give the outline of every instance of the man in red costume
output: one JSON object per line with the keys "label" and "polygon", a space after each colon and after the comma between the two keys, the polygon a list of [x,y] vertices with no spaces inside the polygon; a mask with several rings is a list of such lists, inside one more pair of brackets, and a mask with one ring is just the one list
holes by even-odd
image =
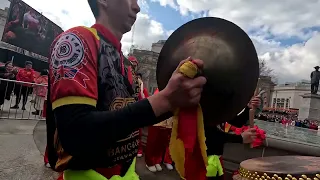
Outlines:
{"label": "man in red costume", "polygon": [[[136,19],[136,15],[140,10],[136,0],[87,0],[96,19],[96,23],[91,28],[85,27],[77,27],[69,29],[57,37],[53,43],[49,64],[50,72],[49,92],[47,118],[47,136],[49,160],[51,166],[57,171],[64,171],[63,175],[65,180],[105,180],[113,178],[122,177],[133,180],[139,180],[138,175],[134,172],[139,141],[139,128],[154,125],[172,116],[171,111],[177,108],[195,106],[200,102],[202,88],[207,80],[202,76],[192,79],[186,77],[177,70],[173,74],[166,87],[157,94],[139,101],[137,94],[128,79],[128,74],[123,62],[124,58],[122,54],[120,41],[124,33],[129,32]],[[202,69],[204,61],[198,60],[192,62]],[[179,67],[190,59],[180,62]]]}
{"label": "man in red costume", "polygon": [[22,83],[16,84],[15,90],[16,98],[16,104],[12,107],[10,108],[14,109],[18,109],[21,98],[23,95],[22,110],[26,110],[25,107],[28,97],[32,90],[32,84],[26,84],[28,83],[32,83],[34,82],[35,74],[34,70],[32,68],[32,62],[30,61],[26,61],[25,66],[25,68],[20,69],[17,75],[16,76],[16,80],[19,81],[25,82],[27,83]]}
{"label": "man in red costume", "polygon": [[[142,74],[138,73],[136,74],[140,89],[139,96],[139,100],[141,100],[145,98],[148,98],[149,95],[147,90],[144,86],[144,84],[142,80]],[[143,151],[142,138],[143,132],[142,134],[142,130],[140,127],[140,140],[138,150],[137,157],[142,157],[143,155]]]}
{"label": "man in red costume", "polygon": [[142,74],[141,73],[137,73],[137,76],[136,74],[140,88],[139,98],[142,99],[147,98],[149,95],[147,90],[144,85],[142,78]]}
{"label": "man in red costume", "polygon": [[[130,64],[128,67],[128,78],[131,84],[134,84],[135,81],[137,86],[138,85],[136,90],[138,91],[138,100],[141,100],[148,97],[148,93],[144,86],[142,79],[142,75],[141,73],[137,73],[138,65],[138,61],[134,56],[130,56],[129,55],[128,60],[130,63]],[[143,147],[141,138],[142,136],[142,130],[140,127],[139,131],[140,139],[138,150],[137,157],[142,157],[143,153]]]}
{"label": "man in red costume", "polygon": [[[169,150],[169,143],[171,135],[172,123],[172,118],[170,118],[166,120],[152,126],[148,127],[148,136],[147,141],[145,159],[147,169],[152,172],[162,171],[161,163],[162,164],[163,163],[166,167],[169,170],[173,170],[172,161]],[[155,94],[159,92],[158,88],[155,92]]]}

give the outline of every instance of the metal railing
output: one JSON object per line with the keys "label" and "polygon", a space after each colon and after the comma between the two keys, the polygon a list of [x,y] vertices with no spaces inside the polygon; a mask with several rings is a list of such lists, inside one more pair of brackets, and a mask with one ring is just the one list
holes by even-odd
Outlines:
{"label": "metal railing", "polygon": [[35,88],[40,86],[48,88],[47,85],[41,84],[31,83],[20,81],[6,79],[0,78],[0,119],[24,120],[44,120],[43,114],[45,99],[46,101],[46,96],[44,97],[36,96],[35,92]]}

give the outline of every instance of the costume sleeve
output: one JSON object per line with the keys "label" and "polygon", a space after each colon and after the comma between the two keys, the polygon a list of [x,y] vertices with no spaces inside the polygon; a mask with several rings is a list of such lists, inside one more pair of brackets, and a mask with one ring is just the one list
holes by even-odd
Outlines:
{"label": "costume sleeve", "polygon": [[220,131],[222,134],[223,132],[223,136],[225,140],[225,143],[243,143],[243,139],[241,135],[233,134]]}
{"label": "costume sleeve", "polygon": [[83,104],[90,105],[94,107],[96,106],[97,98],[97,68],[98,48],[97,39],[91,31],[83,27],[76,27],[65,32],[58,37],[54,42],[52,46],[49,69],[51,88],[51,98],[53,110],[61,106],[73,104]]}
{"label": "costume sleeve", "polygon": [[[137,129],[157,123],[172,116],[171,112],[158,117],[156,117],[150,104],[147,99],[131,104],[122,109],[113,111],[99,111],[95,108],[97,101],[97,65],[98,49],[95,37],[91,32],[83,28],[77,28],[68,31],[59,37],[52,49],[50,69],[51,98],[60,141],[66,152],[74,156],[87,156],[88,153],[93,154],[105,153],[107,148],[115,142]],[[70,43],[73,47],[67,47]],[[75,38],[75,42],[71,41]]]}
{"label": "costume sleeve", "polygon": [[242,136],[240,135],[231,134],[227,133],[220,129],[216,126],[206,126],[205,133],[206,133],[206,137],[207,153],[210,155],[215,155],[213,154],[219,155],[223,154],[224,144],[227,143],[242,143],[243,141]]}
{"label": "costume sleeve", "polygon": [[168,118],[172,116],[170,112],[159,117],[155,117],[153,110],[147,98],[127,106],[122,109],[114,111],[97,111],[93,106],[87,105],[74,104],[63,106],[56,108],[54,112],[57,123],[57,127],[60,140],[66,152],[74,156],[87,156],[88,153],[93,154],[105,153],[107,148],[118,140],[129,134],[134,130],[147,126],[150,126]]}
{"label": "costume sleeve", "polygon": [[214,129],[217,131],[216,134],[217,132],[217,136],[222,138],[224,143],[243,143],[243,139],[241,135],[239,135],[231,133],[225,132],[221,130],[218,128]]}

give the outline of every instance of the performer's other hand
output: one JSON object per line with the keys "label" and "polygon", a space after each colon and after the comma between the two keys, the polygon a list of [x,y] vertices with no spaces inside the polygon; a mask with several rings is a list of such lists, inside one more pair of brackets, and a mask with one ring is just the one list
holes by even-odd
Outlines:
{"label": "performer's other hand", "polygon": [[243,143],[246,144],[252,143],[256,138],[256,129],[254,128],[250,128],[248,129],[241,134],[241,135],[243,139]]}
{"label": "performer's other hand", "polygon": [[249,105],[250,108],[259,108],[261,104],[261,97],[259,96],[255,96],[257,97],[253,97],[250,102]]}
{"label": "performer's other hand", "polygon": [[[189,58],[185,60],[180,62],[179,66],[177,68],[173,73],[167,85],[163,91],[171,106],[172,110],[176,108],[185,107],[190,107],[194,106],[198,104],[200,100],[203,87],[206,83],[206,78],[202,76],[199,76],[192,79],[187,77],[179,72],[179,69],[182,64],[186,62],[191,60],[191,58]],[[201,60],[192,60],[193,63],[197,65],[197,66],[200,70],[203,69],[203,61]]]}

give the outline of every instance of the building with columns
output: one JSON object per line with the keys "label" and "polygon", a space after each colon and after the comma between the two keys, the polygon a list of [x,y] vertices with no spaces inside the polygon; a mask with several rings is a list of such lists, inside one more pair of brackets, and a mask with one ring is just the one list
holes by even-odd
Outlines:
{"label": "building with columns", "polygon": [[292,83],[280,84],[274,87],[271,91],[271,107],[283,108],[288,109],[290,108],[299,109],[303,101],[302,95],[305,94],[310,93],[310,83],[306,81],[299,81],[301,82]]}

